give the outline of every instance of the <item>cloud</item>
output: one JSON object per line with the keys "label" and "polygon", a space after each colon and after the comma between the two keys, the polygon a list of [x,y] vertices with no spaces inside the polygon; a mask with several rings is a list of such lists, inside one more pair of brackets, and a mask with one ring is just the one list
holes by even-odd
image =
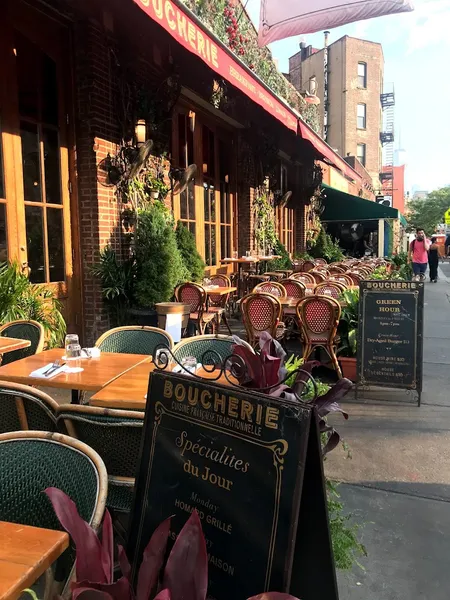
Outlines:
{"label": "cloud", "polygon": [[433,46],[439,46],[450,47],[450,37],[448,31],[448,27],[450,20],[450,0],[416,0],[416,7],[414,12],[395,16],[389,24],[394,39],[400,36],[406,36],[406,53],[409,54]]}

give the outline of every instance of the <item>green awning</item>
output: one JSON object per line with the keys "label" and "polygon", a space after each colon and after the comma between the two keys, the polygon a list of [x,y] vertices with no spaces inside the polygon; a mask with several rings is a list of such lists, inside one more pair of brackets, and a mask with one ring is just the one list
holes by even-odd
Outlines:
{"label": "green awning", "polygon": [[321,216],[321,221],[337,221],[341,222],[350,221],[359,222],[357,221],[384,219],[399,219],[399,211],[396,209],[337,190],[323,183],[324,193],[326,197],[323,201],[324,211]]}
{"label": "green awning", "polygon": [[399,213],[401,225],[405,228],[408,226],[408,223],[406,219],[402,213]]}

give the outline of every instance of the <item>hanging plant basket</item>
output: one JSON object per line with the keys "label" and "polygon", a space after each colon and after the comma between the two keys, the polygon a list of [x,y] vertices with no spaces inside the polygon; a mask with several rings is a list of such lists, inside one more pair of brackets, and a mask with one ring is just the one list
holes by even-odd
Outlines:
{"label": "hanging plant basket", "polygon": [[159,190],[150,190],[150,197],[155,200],[159,198],[159,194],[160,194]]}

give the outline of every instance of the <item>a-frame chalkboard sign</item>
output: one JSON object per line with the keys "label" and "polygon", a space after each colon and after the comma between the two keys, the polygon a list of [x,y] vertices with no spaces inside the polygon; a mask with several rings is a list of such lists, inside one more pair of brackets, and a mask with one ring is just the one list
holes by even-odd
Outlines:
{"label": "a-frame chalkboard sign", "polygon": [[209,564],[209,582],[208,597],[218,600],[243,599],[265,591],[287,591],[303,600],[337,600],[338,595],[330,537],[318,426],[314,410],[309,405],[275,399],[263,394],[168,373],[153,372],[149,387],[145,424],[128,547],[135,573],[151,534],[162,520],[173,514],[171,536],[173,541],[194,508],[199,512],[206,540]]}

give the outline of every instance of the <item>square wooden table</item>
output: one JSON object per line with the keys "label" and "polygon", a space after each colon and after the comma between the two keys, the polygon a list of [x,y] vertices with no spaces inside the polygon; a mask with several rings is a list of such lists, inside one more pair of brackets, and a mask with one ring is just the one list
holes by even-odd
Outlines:
{"label": "square wooden table", "polygon": [[21,594],[23,590],[30,587],[64,551],[69,546],[69,535],[64,532],[0,521],[0,600],[16,600]]}
{"label": "square wooden table", "polygon": [[77,373],[62,373],[50,378],[31,377],[30,374],[34,371],[52,363],[57,359],[62,360],[65,349],[52,349],[25,358],[0,367],[0,380],[7,381],[29,385],[68,389],[72,390],[72,403],[79,403],[79,391],[98,391],[107,385],[112,381],[138,364],[151,361],[151,357],[147,355],[112,353],[103,353],[97,358],[82,358],[76,361],[68,361],[69,366],[72,362],[76,366],[80,365],[84,371]]}
{"label": "square wooden table", "polygon": [[0,336],[0,355],[13,351],[29,347],[32,341],[23,339],[3,336]]}

